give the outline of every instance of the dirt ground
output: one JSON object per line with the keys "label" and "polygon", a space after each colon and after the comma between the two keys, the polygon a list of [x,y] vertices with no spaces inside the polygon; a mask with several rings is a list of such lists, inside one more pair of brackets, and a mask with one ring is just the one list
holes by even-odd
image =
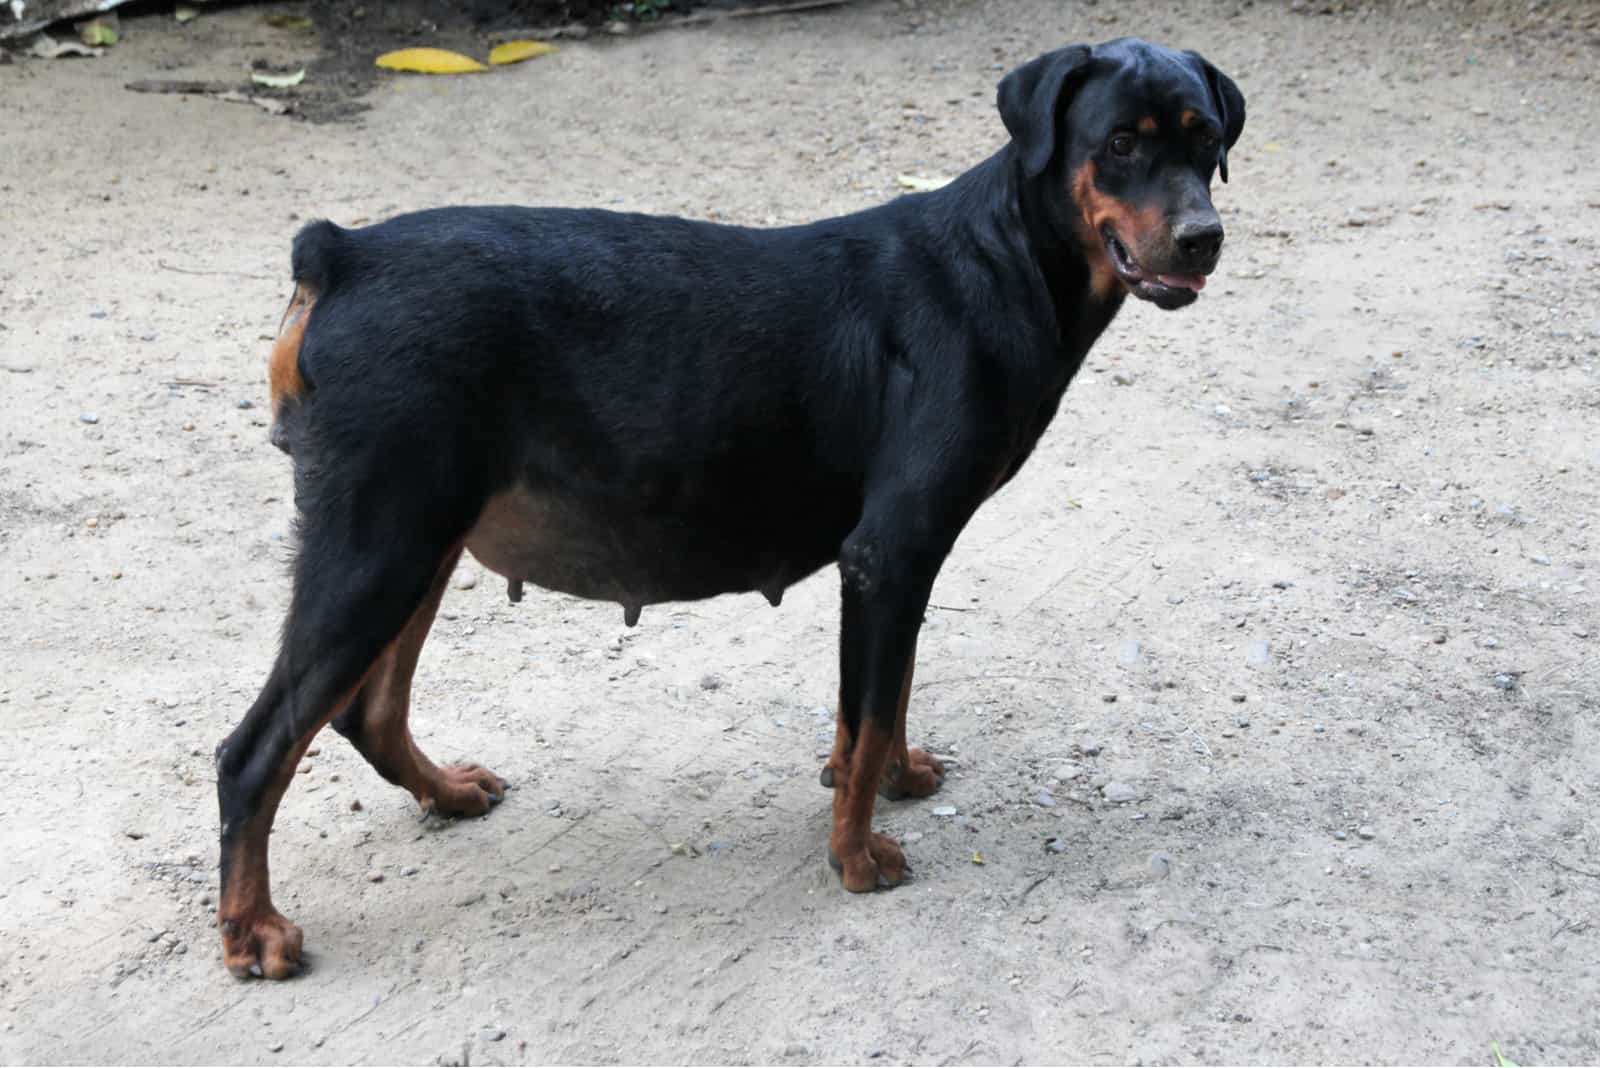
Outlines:
{"label": "dirt ground", "polygon": [[[1600,197],[1592,152],[1600,105],[1600,35],[1593,5],[1333,8],[1181,0],[1137,4],[892,2],[582,43],[492,76],[384,79],[356,118],[318,125],[223,101],[123,92],[136,77],[235,78],[252,59],[307,60],[316,45],[261,26],[259,6],[209,11],[181,30],[160,14],[136,18],[105,58],[0,65],[0,1061],[170,1062],[1431,1062],[1600,1061],[1600,611]],[[985,157],[1004,137],[991,98],[1002,72],[1048,47],[1130,33],[1199,49],[1239,81],[1251,116],[1217,200],[1230,234],[1221,270],[1196,307],[1172,315],[1131,303],[1102,340],[1031,463],[977,518],[943,571],[921,640],[911,735],[961,762],[937,799],[880,806],[880,828],[904,839],[916,879],[889,894],[847,896],[823,862],[830,796],[816,784],[836,687],[836,574],[819,573],[773,610],[757,595],[649,609],[630,631],[617,608],[535,593],[512,607],[501,582],[464,564],[422,662],[413,724],[434,758],[483,760],[516,786],[490,818],[429,827],[331,731],[283,804],[272,849],[277,904],[305,930],[311,968],[291,983],[237,982],[223,970],[213,920],[217,821],[211,753],[263,683],[286,602],[290,471],[266,440],[265,353],[286,299],[287,242],[302,219],[349,223],[448,202],[619,206],[760,224],[806,220],[892,197],[898,174],[949,175]]]}

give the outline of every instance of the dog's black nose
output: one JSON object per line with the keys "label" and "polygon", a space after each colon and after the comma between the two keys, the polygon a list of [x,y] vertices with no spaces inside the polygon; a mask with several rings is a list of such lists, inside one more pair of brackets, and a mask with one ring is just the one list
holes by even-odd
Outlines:
{"label": "dog's black nose", "polygon": [[1173,237],[1178,248],[1186,259],[1211,261],[1218,257],[1224,238],[1224,230],[1220,222],[1213,218],[1208,220],[1186,221],[1174,226]]}

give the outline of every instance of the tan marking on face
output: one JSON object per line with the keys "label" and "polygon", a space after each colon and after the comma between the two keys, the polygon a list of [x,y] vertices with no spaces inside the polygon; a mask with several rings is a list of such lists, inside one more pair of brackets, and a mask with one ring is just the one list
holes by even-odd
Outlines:
{"label": "tan marking on face", "polygon": [[1200,124],[1202,120],[1197,112],[1192,109],[1185,109],[1181,114],[1180,119],[1182,127],[1188,129]]}
{"label": "tan marking on face", "polygon": [[274,419],[280,415],[283,403],[304,393],[306,386],[299,369],[298,357],[310,311],[317,297],[307,286],[297,284],[280,324],[280,329],[269,356],[269,382],[271,409]]}
{"label": "tan marking on face", "polygon": [[1138,208],[1096,189],[1094,162],[1085,163],[1072,177],[1072,196],[1080,214],[1080,240],[1090,264],[1091,289],[1097,299],[1104,300],[1126,286],[1112,265],[1101,235],[1108,228],[1139,262],[1144,262],[1143,249],[1152,243],[1163,224],[1163,213],[1159,207]]}
{"label": "tan marking on face", "polygon": [[1146,116],[1139,119],[1137,124],[1137,128],[1140,133],[1150,135],[1158,133],[1159,129],[1159,124],[1157,120],[1154,116]]}

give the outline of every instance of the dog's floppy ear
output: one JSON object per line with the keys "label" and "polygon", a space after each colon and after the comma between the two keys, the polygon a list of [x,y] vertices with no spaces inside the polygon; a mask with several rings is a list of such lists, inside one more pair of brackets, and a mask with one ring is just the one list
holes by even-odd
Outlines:
{"label": "dog's floppy ear", "polygon": [[1245,100],[1234,81],[1197,53],[1191,51],[1187,54],[1198,63],[1215,105],[1223,128],[1223,142],[1218,161],[1220,178],[1225,184],[1228,180],[1227,152],[1237,141],[1242,132],[1245,120]]}
{"label": "dog's floppy ear", "polygon": [[1077,82],[1086,74],[1091,55],[1091,47],[1079,44],[1053,51],[1033,60],[1008,74],[999,84],[997,102],[999,112],[1016,148],[1027,175],[1034,178],[1045,171],[1056,153],[1059,116]]}

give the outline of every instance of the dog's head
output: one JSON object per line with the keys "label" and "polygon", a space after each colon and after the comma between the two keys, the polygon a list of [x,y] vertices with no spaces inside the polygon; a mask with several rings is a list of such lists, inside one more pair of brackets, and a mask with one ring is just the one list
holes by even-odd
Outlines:
{"label": "dog's head", "polygon": [[1227,153],[1241,135],[1245,117],[1244,99],[1234,82],[1194,51],[1180,52],[1129,37],[1095,46],[1075,45],[1045,55],[1011,72],[999,85],[998,108],[1011,137],[1019,166],[1028,180],[1047,183],[1046,202],[1054,206],[1091,265],[1092,285],[1108,293],[1120,287],[1167,310],[1192,304],[1218,260],[1225,233],[1209,196],[1213,171],[1228,181]]}

